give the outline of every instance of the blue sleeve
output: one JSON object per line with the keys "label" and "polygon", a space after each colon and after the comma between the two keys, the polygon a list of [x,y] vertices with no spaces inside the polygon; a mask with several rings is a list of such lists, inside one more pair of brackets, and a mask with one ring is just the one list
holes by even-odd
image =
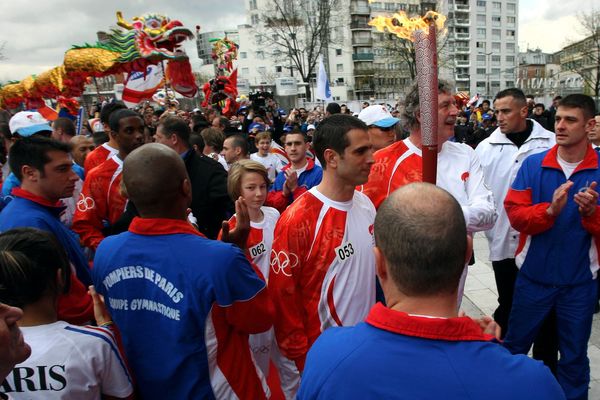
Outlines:
{"label": "blue sleeve", "polygon": [[4,182],[2,186],[2,196],[5,197],[10,195],[13,188],[18,187],[20,187],[20,182],[18,178],[11,172]]}
{"label": "blue sleeve", "polygon": [[82,181],[84,180],[84,170],[82,167],[75,163],[73,163],[72,167],[73,171],[77,174]]}
{"label": "blue sleeve", "polygon": [[228,245],[230,248],[224,260],[214,272],[213,285],[217,304],[223,307],[228,306],[237,301],[243,301],[251,299],[265,287],[265,282],[260,279],[241,250],[233,245]]}
{"label": "blue sleeve", "polygon": [[285,182],[285,173],[286,172],[282,171],[277,174],[277,175],[274,183],[271,189],[271,191],[281,191],[283,190],[283,186]]}

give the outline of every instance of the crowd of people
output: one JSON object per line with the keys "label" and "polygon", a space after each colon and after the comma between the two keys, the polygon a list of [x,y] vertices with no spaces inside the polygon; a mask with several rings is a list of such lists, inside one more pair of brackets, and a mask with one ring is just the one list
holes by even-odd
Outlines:
{"label": "crowd of people", "polygon": [[[593,99],[578,94],[556,99],[547,111],[517,88],[502,90],[493,99],[466,107],[458,103],[452,86],[441,80],[438,87],[438,154],[436,186],[422,182],[422,121],[418,88],[414,84],[399,107],[366,103],[355,114],[344,105],[284,110],[264,92],[226,118],[215,108],[187,110],[143,104],[132,110],[116,100],[95,104],[80,133],[69,117],[48,121],[35,111],[3,112],[0,130],[5,145],[0,226],[0,397],[14,399],[201,399],[469,398],[506,399],[587,399],[590,374],[587,347],[598,297],[600,218],[597,183],[600,179],[600,121]],[[498,307],[493,317],[471,318],[459,312],[466,278],[473,259],[473,234],[485,232],[498,290]]]}

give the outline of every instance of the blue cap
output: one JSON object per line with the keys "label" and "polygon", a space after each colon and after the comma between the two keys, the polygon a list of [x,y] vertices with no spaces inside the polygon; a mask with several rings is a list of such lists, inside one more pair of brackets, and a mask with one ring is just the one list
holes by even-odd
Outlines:
{"label": "blue cap", "polygon": [[260,123],[253,123],[249,126],[248,131],[248,132],[253,133],[264,132],[266,129],[265,125],[264,125]]}

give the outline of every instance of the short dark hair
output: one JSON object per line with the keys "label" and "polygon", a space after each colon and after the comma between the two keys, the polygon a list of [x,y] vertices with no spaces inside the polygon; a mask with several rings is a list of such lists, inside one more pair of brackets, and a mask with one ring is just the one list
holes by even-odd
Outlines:
{"label": "short dark hair", "polygon": [[594,100],[590,96],[582,94],[572,94],[567,96],[560,100],[558,107],[574,108],[578,108],[582,110],[585,119],[589,119],[593,118],[596,114],[596,108]]}
{"label": "short dark hair", "polygon": [[213,147],[216,152],[220,152],[223,148],[223,143],[225,139],[224,133],[217,129],[210,127],[212,128],[207,128],[201,131],[201,135],[207,145]]}
{"label": "short dark hair", "polygon": [[209,125],[205,117],[201,114],[197,113],[193,113],[191,117],[192,124],[193,128],[192,127],[193,132],[197,133],[201,133],[202,130],[209,127]]}
{"label": "short dark hair", "polygon": [[120,125],[120,121],[125,118],[133,117],[137,117],[142,118],[140,114],[132,110],[128,109],[118,109],[111,114],[109,120],[109,126],[112,132],[117,133],[119,130]]}
{"label": "short dark hair", "polygon": [[527,104],[527,99],[524,94],[522,90],[517,88],[507,88],[497,93],[494,99],[494,101],[498,100],[499,99],[507,97],[511,97],[523,105]]}
{"label": "short dark hair", "polygon": [[56,120],[52,122],[52,126],[53,130],[56,129],[60,129],[67,135],[71,137],[75,136],[76,134],[76,130],[74,122],[71,119],[63,117],[61,117],[56,119]]}
{"label": "short dark hair", "polygon": [[16,228],[0,234],[0,301],[15,307],[23,307],[36,302],[50,290],[59,295],[56,285],[56,272],[61,269],[64,284],[63,293],[68,293],[69,287],[71,270],[67,255],[64,249],[57,240],[50,232],[32,228]]}
{"label": "short dark hair", "polygon": [[246,139],[242,136],[238,134],[227,137],[227,139],[231,139],[232,146],[241,149],[241,154],[245,156],[248,155],[249,149],[248,143]]}
{"label": "short dark hair", "polygon": [[490,105],[490,101],[486,99],[482,101],[481,105],[485,104],[486,102],[489,107]]}
{"label": "short dark hair", "polygon": [[102,107],[100,114],[100,121],[104,124],[109,124],[109,120],[112,113],[118,110],[123,109],[127,109],[127,108],[124,103],[120,102],[110,102]]}
{"label": "short dark hair", "polygon": [[162,127],[163,132],[165,136],[170,137],[174,134],[179,138],[185,143],[186,147],[190,147],[189,141],[190,139],[191,131],[187,122],[181,118],[173,116],[174,117],[168,117],[163,120],[159,123],[159,127]]}
{"label": "short dark hair", "polygon": [[203,138],[201,134],[197,133],[192,133],[190,136],[189,142],[190,146],[197,146],[197,147],[201,154],[205,146],[205,143]]}
{"label": "short dark hair", "polygon": [[44,167],[50,160],[48,156],[48,152],[53,151],[61,151],[66,153],[70,153],[72,146],[68,143],[60,142],[49,138],[36,136],[22,138],[14,143],[10,149],[9,154],[9,161],[10,169],[21,182],[23,178],[21,170],[24,165],[28,165],[44,173]]}
{"label": "short dark hair", "polygon": [[374,225],[374,232],[376,244],[385,257],[392,280],[403,293],[410,296],[427,296],[440,293],[449,294],[457,290],[460,277],[465,266],[465,259],[467,248],[467,234],[465,220],[461,207],[451,194],[433,185],[426,183],[413,183],[402,187],[391,194],[382,204],[377,212]]}
{"label": "short dark hair", "polygon": [[331,149],[337,152],[338,154],[343,155],[345,149],[349,144],[347,134],[350,130],[355,129],[368,130],[367,125],[359,119],[353,116],[345,114],[335,114],[326,118],[320,122],[313,135],[313,147],[316,156],[325,170],[327,166],[324,157],[324,150]]}
{"label": "short dark hair", "polygon": [[537,103],[534,105],[534,109],[535,108],[541,107],[543,111],[544,109],[545,111],[545,105],[542,103]]}
{"label": "short dark hair", "polygon": [[326,110],[329,114],[333,115],[336,114],[341,113],[341,107],[338,103],[332,102],[327,105]]}

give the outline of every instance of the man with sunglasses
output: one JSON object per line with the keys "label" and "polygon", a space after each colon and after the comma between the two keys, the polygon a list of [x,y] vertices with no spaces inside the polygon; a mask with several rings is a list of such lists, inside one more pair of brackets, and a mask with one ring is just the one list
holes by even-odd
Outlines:
{"label": "man with sunglasses", "polygon": [[362,109],[358,116],[368,127],[368,133],[375,152],[390,145],[395,142],[395,126],[400,120],[397,118],[393,117],[384,105],[371,105],[363,109]]}

